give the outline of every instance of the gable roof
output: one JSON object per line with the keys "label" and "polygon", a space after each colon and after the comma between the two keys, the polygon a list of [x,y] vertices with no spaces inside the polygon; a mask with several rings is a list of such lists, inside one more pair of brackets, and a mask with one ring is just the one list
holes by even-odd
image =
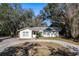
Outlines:
{"label": "gable roof", "polygon": [[51,31],[60,31],[60,29],[56,27],[28,27],[18,30],[19,31],[26,30],[24,29],[29,29],[35,31],[45,30],[49,28],[53,30]]}
{"label": "gable roof", "polygon": [[33,30],[37,31],[46,29],[47,28],[49,27],[28,27],[24,28],[17,31],[21,31],[27,29]]}

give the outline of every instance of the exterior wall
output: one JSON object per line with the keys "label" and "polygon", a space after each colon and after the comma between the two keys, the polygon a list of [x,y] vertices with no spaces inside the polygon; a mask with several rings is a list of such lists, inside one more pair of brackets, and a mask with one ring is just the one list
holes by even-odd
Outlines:
{"label": "exterior wall", "polygon": [[43,32],[42,35],[44,37],[50,37],[50,33],[48,36],[48,32]]}
{"label": "exterior wall", "polygon": [[45,37],[59,37],[59,32],[42,32],[42,36]]}
{"label": "exterior wall", "polygon": [[51,37],[59,37],[59,32],[51,32]]}
{"label": "exterior wall", "polygon": [[36,35],[33,34],[32,37],[35,38],[36,38]]}
{"label": "exterior wall", "polygon": [[[32,33],[32,30],[28,29],[26,29],[19,32],[19,38],[25,39],[28,38],[26,39],[31,38],[36,38],[36,35]],[[42,32],[42,36],[45,37],[59,37],[59,32],[57,31],[52,31],[54,32],[50,31],[52,32],[47,32],[39,31]],[[24,32],[27,32],[26,36],[25,34],[24,36]]]}
{"label": "exterior wall", "polygon": [[[32,38],[32,30],[26,29],[19,32],[19,38],[24,38],[22,39],[27,38]],[[24,33],[25,31],[26,35],[24,35]]]}

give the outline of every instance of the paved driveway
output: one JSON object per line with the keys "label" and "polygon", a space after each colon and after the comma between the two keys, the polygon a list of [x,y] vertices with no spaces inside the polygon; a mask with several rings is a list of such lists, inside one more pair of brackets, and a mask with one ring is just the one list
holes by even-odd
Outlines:
{"label": "paved driveway", "polygon": [[1,42],[0,43],[0,52],[2,52],[5,48],[18,44],[26,42],[47,42],[56,43],[68,48],[70,48],[70,51],[77,52],[79,56],[79,45],[77,45],[70,43],[59,40],[50,40],[46,39],[48,40],[40,39],[42,40],[36,39],[38,40],[33,39],[27,40],[24,39],[22,40],[18,38],[12,38],[10,39],[5,40]]}

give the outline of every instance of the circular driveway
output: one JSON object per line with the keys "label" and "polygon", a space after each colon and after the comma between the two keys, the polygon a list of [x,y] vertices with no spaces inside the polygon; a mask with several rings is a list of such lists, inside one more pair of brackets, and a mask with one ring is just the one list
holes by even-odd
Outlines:
{"label": "circular driveway", "polygon": [[2,40],[4,41],[0,42],[0,52],[2,52],[5,48],[16,45],[17,44],[28,42],[45,42],[56,43],[61,45],[67,48],[70,48],[70,51],[74,52],[73,51],[78,53],[79,56],[79,45],[76,45],[72,43],[66,42],[59,40],[53,40],[45,39],[47,40],[41,39],[35,39],[37,40],[33,39],[28,40],[22,39],[24,40],[17,38],[9,38],[11,39]]}

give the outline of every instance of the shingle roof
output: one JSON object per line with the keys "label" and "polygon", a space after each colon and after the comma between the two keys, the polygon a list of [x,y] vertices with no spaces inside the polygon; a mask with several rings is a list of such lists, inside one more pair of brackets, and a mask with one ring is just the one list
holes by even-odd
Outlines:
{"label": "shingle roof", "polygon": [[21,31],[27,29],[33,30],[37,31],[46,29],[48,27],[28,27],[24,28],[17,31]]}
{"label": "shingle roof", "polygon": [[53,30],[61,31],[60,30],[60,29],[56,27],[28,27],[18,30],[19,31],[26,30],[24,29],[29,29],[35,31],[46,30],[44,29],[51,28]]}

